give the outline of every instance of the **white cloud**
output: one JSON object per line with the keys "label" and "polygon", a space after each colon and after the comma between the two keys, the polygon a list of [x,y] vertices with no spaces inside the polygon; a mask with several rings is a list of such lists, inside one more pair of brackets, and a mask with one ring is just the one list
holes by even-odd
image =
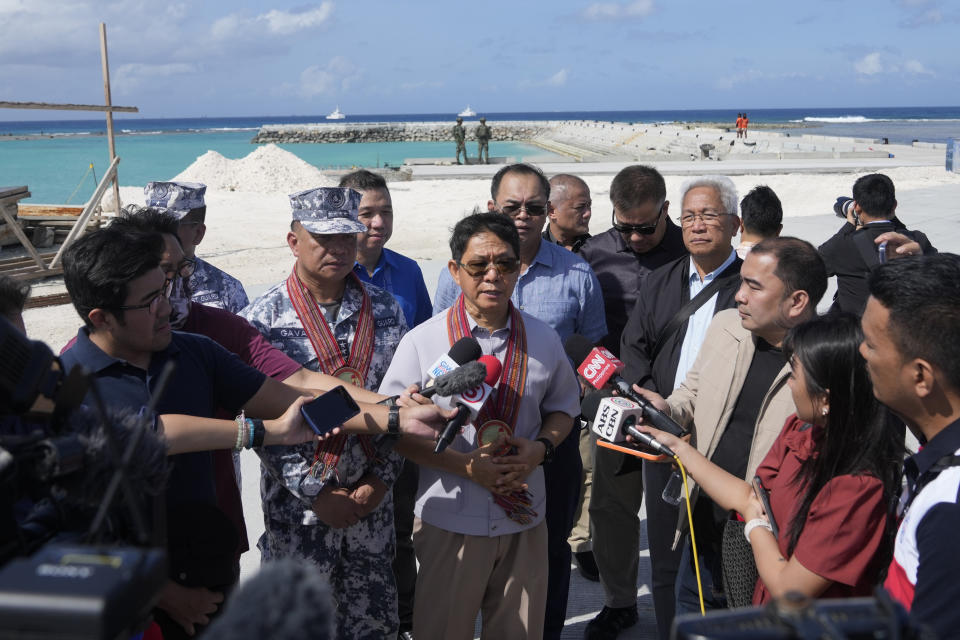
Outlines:
{"label": "white cloud", "polygon": [[905,72],[917,75],[927,75],[934,76],[934,72],[928,69],[918,60],[909,60],[904,63],[903,68]]}
{"label": "white cloud", "polygon": [[297,11],[272,10],[266,13],[250,17],[237,13],[225,16],[215,21],[210,29],[212,37],[219,40],[228,40],[244,37],[261,39],[263,35],[280,36],[289,35],[322,26],[329,20],[334,8],[334,3],[328,0],[317,6]]}
{"label": "white cloud", "polygon": [[857,73],[864,75],[875,75],[884,71],[880,52],[872,52],[854,63],[854,67]]}
{"label": "white cloud", "polygon": [[199,69],[196,64],[185,63],[150,64],[135,63],[119,65],[112,73],[112,83],[116,88],[117,92],[122,94],[140,86],[147,82],[156,86],[158,79],[198,73]]}
{"label": "white cloud", "polygon": [[636,0],[628,3],[608,2],[600,2],[594,3],[585,8],[582,15],[589,20],[611,20],[623,18],[642,18],[651,14],[655,8],[654,0]]}
{"label": "white cloud", "polygon": [[568,77],[568,70],[564,68],[546,78],[538,80],[523,80],[518,83],[519,87],[524,89],[542,87],[561,87],[566,85]]}
{"label": "white cloud", "polygon": [[315,65],[304,69],[300,75],[300,84],[299,91],[301,95],[308,98],[321,95],[342,93],[348,90],[359,78],[361,74],[354,65],[344,58],[337,56],[330,60],[325,66]]}
{"label": "white cloud", "polygon": [[545,82],[546,85],[559,87],[566,85],[568,73],[566,68],[560,70],[548,78]]}

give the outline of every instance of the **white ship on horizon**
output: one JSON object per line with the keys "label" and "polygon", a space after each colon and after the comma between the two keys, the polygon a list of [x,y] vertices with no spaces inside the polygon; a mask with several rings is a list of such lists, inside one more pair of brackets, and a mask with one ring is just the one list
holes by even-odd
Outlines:
{"label": "white ship on horizon", "polygon": [[341,112],[338,104],[334,111],[327,115],[326,118],[328,120],[341,120],[346,118],[345,114]]}
{"label": "white ship on horizon", "polygon": [[474,117],[478,114],[468,104],[466,108],[457,115],[460,117]]}

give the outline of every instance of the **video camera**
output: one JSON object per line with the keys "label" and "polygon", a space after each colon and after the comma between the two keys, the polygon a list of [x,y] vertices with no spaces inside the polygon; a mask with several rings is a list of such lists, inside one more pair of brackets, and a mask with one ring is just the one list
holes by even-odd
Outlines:
{"label": "video camera", "polygon": [[675,619],[671,636],[671,640],[844,640],[932,640],[937,637],[929,631],[912,624],[903,608],[894,602],[882,588],[877,590],[875,597],[812,600],[796,592],[789,592],[781,598],[761,607],[748,607],[725,611],[708,612],[705,616],[691,614],[679,616]]}
{"label": "video camera", "polygon": [[[140,415],[106,409],[92,377],[78,366],[67,375],[48,345],[28,339],[10,323],[0,317],[0,638],[99,640],[129,638],[145,628],[167,577],[166,556],[156,529],[151,533],[142,497],[161,494],[167,475],[165,444],[149,425],[154,405]],[[159,397],[172,370],[165,370],[153,400]],[[123,509],[113,507],[118,493],[123,494]]]}

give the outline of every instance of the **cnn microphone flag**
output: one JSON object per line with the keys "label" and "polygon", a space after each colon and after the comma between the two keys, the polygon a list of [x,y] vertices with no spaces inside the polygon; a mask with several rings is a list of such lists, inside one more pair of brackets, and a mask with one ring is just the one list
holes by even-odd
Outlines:
{"label": "cnn microphone flag", "polygon": [[603,388],[614,374],[619,374],[624,368],[624,364],[619,360],[608,350],[602,347],[594,347],[588,356],[576,370],[592,387],[599,389]]}

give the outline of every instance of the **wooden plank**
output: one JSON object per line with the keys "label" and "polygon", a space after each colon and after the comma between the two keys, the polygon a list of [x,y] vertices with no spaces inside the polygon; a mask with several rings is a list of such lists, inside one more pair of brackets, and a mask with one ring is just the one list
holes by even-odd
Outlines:
{"label": "wooden plank", "polygon": [[6,207],[0,207],[0,215],[2,215],[6,222],[17,237],[21,244],[33,258],[39,268],[44,269],[46,266],[35,248],[9,212]]}
{"label": "wooden plank", "polygon": [[[11,197],[17,200],[28,197],[30,194],[27,186],[18,186],[14,187],[0,187],[0,200]],[[24,194],[26,195],[19,195]]]}
{"label": "wooden plank", "polygon": [[18,280],[27,281],[42,279],[63,274],[63,267],[48,268],[42,270],[35,266],[27,268],[14,270],[0,270],[0,273],[7,275]]}
{"label": "wooden plank", "polygon": [[[102,68],[102,72],[104,84],[105,105],[109,107],[112,103],[109,71],[108,54],[106,32],[106,25],[102,21],[99,26],[101,51]],[[115,142],[112,111],[107,111],[106,116],[107,132],[109,155],[111,162],[116,158],[115,146]],[[120,209],[119,183],[115,174],[112,184],[112,188],[115,202],[118,210]]]}
{"label": "wooden plank", "polygon": [[55,220],[54,216],[61,218],[70,217],[77,218],[82,212],[85,206],[79,205],[30,204],[24,203],[18,203],[18,217],[28,217],[32,218],[41,217],[48,217]]}
{"label": "wooden plank", "polygon": [[[19,256],[19,257],[0,259],[0,269],[11,265],[24,264],[33,264],[34,262],[32,258],[28,256]],[[40,256],[45,262],[49,262],[56,254],[56,252],[46,252],[44,253],[40,253]]]}
{"label": "wooden plank", "polygon": [[0,108],[23,109],[58,110],[75,111],[117,112],[138,113],[139,109],[136,107],[81,104],[64,104],[33,102],[22,102],[0,101]]}
{"label": "wooden plank", "polygon": [[116,157],[102,178],[93,195],[85,207],[83,212],[72,229],[51,263],[50,267],[58,267],[62,258],[64,253],[85,228],[90,217],[99,203],[110,181],[115,179],[118,165],[120,161],[120,157]]}
{"label": "wooden plank", "polygon": [[32,296],[27,299],[24,305],[24,309],[37,308],[58,305],[71,303],[71,298],[67,292],[38,296]]}

